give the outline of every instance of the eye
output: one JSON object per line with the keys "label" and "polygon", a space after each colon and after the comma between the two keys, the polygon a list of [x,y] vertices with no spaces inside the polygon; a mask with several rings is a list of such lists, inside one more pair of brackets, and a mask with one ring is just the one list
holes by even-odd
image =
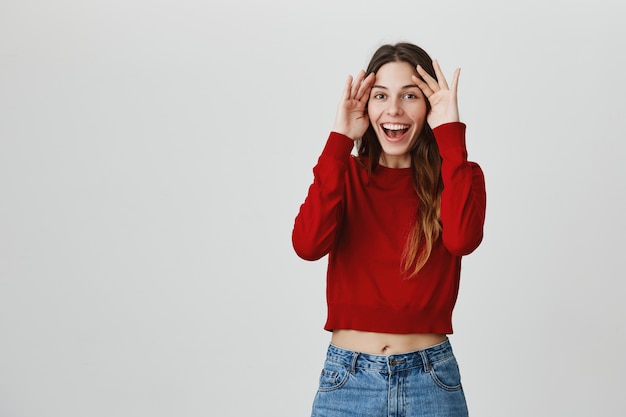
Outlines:
{"label": "eye", "polygon": [[418,99],[419,97],[418,95],[411,93],[406,93],[404,96],[404,98],[411,100]]}
{"label": "eye", "polygon": [[382,93],[377,93],[373,95],[372,94],[372,98],[377,100],[381,100],[385,98],[386,96]]}

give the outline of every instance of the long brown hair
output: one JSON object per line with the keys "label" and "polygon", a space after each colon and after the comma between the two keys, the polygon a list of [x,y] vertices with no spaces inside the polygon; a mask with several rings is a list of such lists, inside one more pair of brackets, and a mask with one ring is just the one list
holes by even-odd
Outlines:
{"label": "long brown hair", "polygon": [[[427,261],[432,251],[434,243],[438,238],[442,229],[440,221],[440,202],[443,185],[441,178],[441,156],[433,132],[426,122],[411,151],[411,163],[413,184],[419,200],[419,205],[414,226],[409,232],[402,256],[401,269],[410,277],[415,276]],[[393,45],[389,44],[379,47],[373,55],[367,68],[367,74],[375,73],[384,65],[391,62],[405,62],[410,64],[414,69],[419,63],[433,78],[437,78],[429,55],[421,48],[413,44],[400,42]],[[371,124],[358,144],[358,156],[367,157],[369,173],[374,171],[379,162],[382,149]],[[430,112],[430,104],[427,100],[427,108]]]}

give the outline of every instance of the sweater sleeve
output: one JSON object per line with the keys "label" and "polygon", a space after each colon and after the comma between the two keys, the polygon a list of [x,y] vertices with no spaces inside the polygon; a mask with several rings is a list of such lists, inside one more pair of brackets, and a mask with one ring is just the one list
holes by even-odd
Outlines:
{"label": "sweater sleeve", "polygon": [[465,140],[466,125],[459,122],[442,124],[433,130],[442,159],[441,175],[444,186],[441,198],[442,241],[448,251],[457,256],[467,255],[475,250],[482,241],[486,207],[486,196],[484,175],[482,170],[478,164],[468,161]]}
{"label": "sweater sleeve", "polygon": [[348,167],[350,156],[354,143],[350,138],[335,132],[331,132],[321,155],[318,160],[317,165],[313,168],[314,180],[309,188],[307,196],[295,219],[292,235],[292,243],[295,251],[302,259],[314,261],[324,256],[331,250],[341,224],[346,172]]}

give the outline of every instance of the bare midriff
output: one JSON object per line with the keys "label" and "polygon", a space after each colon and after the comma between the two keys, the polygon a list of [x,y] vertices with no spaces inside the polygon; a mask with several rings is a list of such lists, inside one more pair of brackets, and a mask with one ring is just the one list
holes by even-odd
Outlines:
{"label": "bare midriff", "polygon": [[331,343],[336,346],[341,348],[358,352],[379,355],[389,355],[410,352],[427,348],[443,342],[448,339],[445,334],[394,334],[370,332],[351,330],[334,330],[332,333]]}

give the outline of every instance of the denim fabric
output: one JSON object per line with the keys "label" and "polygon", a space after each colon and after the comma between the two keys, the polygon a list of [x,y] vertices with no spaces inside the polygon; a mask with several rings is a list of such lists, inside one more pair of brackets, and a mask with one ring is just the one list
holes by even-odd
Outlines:
{"label": "denim fabric", "polygon": [[325,364],[320,376],[319,387],[313,404],[312,417],[466,417],[468,413],[458,367],[449,340],[419,351],[386,356],[382,355],[363,354],[339,348],[331,344],[328,349]]}

